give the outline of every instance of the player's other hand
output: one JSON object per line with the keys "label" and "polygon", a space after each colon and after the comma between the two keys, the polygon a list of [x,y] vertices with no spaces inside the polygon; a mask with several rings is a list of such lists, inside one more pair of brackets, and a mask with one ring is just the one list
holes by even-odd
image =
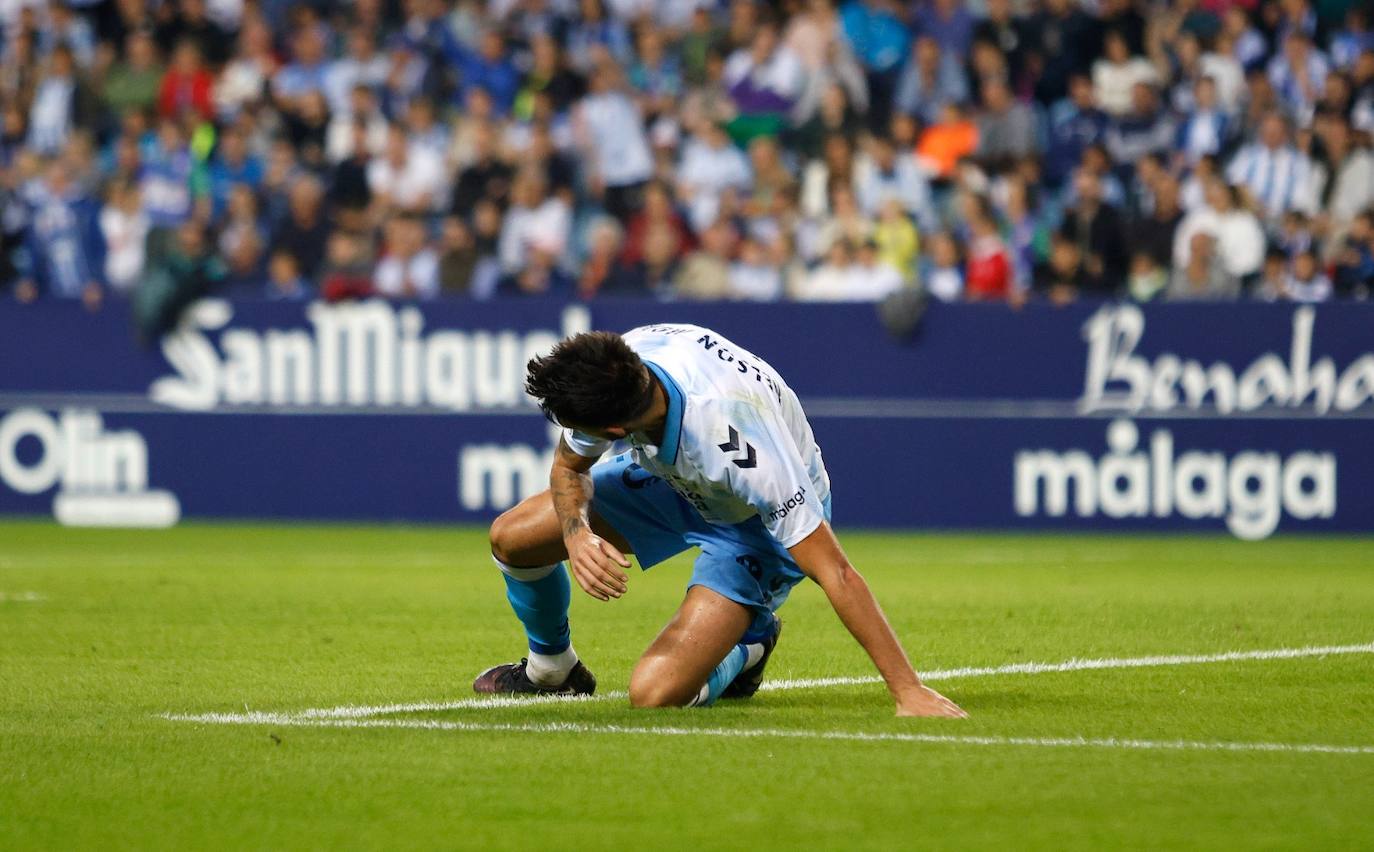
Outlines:
{"label": "player's other hand", "polygon": [[944,696],[929,687],[922,686],[900,697],[897,704],[896,715],[900,717],[923,717],[968,718],[968,713]]}
{"label": "player's other hand", "polygon": [[627,590],[628,577],[623,570],[630,567],[630,562],[614,545],[598,536],[589,529],[584,528],[565,540],[572,575],[584,591],[592,597],[605,601],[621,597]]}

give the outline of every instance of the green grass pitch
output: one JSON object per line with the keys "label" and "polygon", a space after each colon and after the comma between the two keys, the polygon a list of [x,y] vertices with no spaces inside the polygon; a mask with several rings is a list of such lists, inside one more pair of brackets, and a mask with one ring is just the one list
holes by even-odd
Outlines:
{"label": "green grass pitch", "polygon": [[[1374,848],[1374,654],[1363,652],[1173,665],[950,677],[935,684],[971,712],[967,722],[895,719],[883,687],[870,683],[767,690],[751,701],[700,710],[632,711],[622,699],[305,717],[308,708],[463,700],[480,668],[521,655],[523,642],[478,529],[189,525],[167,532],[67,530],[39,522],[0,523],[0,848],[479,848],[483,849],[1338,848]],[[1374,641],[1374,541],[1288,538],[1253,544],[1220,538],[840,534],[921,670],[997,667],[1012,663],[1358,645]],[[682,558],[634,577],[624,600],[601,604],[574,590],[575,645],[609,692],[624,690],[632,664],[679,601],[691,563]],[[787,626],[768,680],[871,676],[872,669],[814,586],[802,585],[782,612]],[[171,721],[160,714],[232,714],[267,713],[254,725]],[[1276,746],[1316,744],[1346,750],[1297,752]],[[899,734],[907,739],[853,739],[854,734]],[[1274,750],[1225,750],[1238,742]]]}

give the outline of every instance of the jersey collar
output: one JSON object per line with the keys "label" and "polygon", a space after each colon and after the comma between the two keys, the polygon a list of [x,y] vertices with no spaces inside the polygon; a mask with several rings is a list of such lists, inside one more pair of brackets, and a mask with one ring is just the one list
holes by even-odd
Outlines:
{"label": "jersey collar", "polygon": [[667,410],[662,444],[658,449],[656,457],[659,462],[671,466],[675,464],[679,449],[685,404],[685,397],[680,387],[672,377],[657,364],[646,360],[645,364],[653,373],[663,386],[667,400]]}

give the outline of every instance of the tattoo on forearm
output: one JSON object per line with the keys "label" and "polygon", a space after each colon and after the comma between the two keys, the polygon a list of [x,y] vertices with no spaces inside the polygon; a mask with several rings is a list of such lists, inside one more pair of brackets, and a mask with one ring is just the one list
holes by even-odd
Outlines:
{"label": "tattoo on forearm", "polygon": [[588,506],[590,502],[592,485],[589,475],[565,469],[556,469],[551,478],[551,489],[556,512],[560,520],[563,535],[565,539],[572,536],[588,526]]}

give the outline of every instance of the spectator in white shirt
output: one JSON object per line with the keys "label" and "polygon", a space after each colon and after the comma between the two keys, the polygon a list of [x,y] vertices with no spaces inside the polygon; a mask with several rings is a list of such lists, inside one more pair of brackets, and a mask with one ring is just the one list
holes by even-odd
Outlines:
{"label": "spectator in white shirt", "polygon": [[511,190],[511,205],[505,216],[498,242],[498,256],[503,273],[514,275],[522,271],[536,253],[557,262],[564,258],[571,230],[571,211],[566,201],[556,195],[549,195],[546,177],[537,166],[528,166],[515,175]]}
{"label": "spectator in white shirt", "polygon": [[427,147],[411,144],[404,128],[394,123],[389,130],[384,154],[374,159],[368,166],[367,179],[375,200],[384,207],[390,207],[405,211],[428,212],[435,210],[444,199],[442,191],[446,183],[442,158]]}
{"label": "spectator in white shirt", "polygon": [[788,116],[796,104],[806,83],[806,71],[799,59],[790,49],[780,43],[777,27],[770,20],[759,25],[749,46],[737,50],[730,55],[725,63],[723,81],[738,110],[745,115],[767,115]]}
{"label": "spectator in white shirt", "polygon": [[106,282],[114,292],[129,295],[142,277],[146,261],[145,246],[149,223],[141,208],[141,197],[136,185],[126,181],[115,184],[111,189],[108,200],[99,215],[99,225],[106,247],[104,271]]}
{"label": "spectator in white shirt", "polygon": [[701,231],[718,218],[720,195],[729,189],[746,190],[752,181],[752,170],[744,153],[732,143],[723,126],[708,122],[698,135],[694,135],[685,145],[681,162],[678,169],[678,195],[688,206],[692,226]]}
{"label": "spectator in white shirt", "polygon": [[438,256],[427,244],[423,218],[413,214],[403,214],[392,219],[386,226],[386,250],[374,273],[375,288],[380,295],[396,299],[432,299],[439,293]]}
{"label": "spectator in white shirt", "polygon": [[574,132],[588,169],[588,183],[593,195],[601,196],[607,211],[623,221],[637,209],[644,184],[652,177],[654,164],[642,117],[634,101],[619,88],[620,71],[612,64],[602,64],[591,75],[588,95],[575,107]]}
{"label": "spectator in white shirt", "polygon": [[1158,78],[1153,65],[1144,57],[1131,55],[1126,39],[1120,31],[1112,30],[1104,38],[1104,57],[1093,64],[1092,73],[1095,99],[1098,106],[1111,115],[1121,117],[1132,110],[1132,91],[1137,84],[1154,84]]}
{"label": "spectator in white shirt", "polygon": [[387,142],[389,127],[377,104],[376,94],[368,86],[359,84],[350,91],[350,107],[347,111],[333,113],[326,131],[325,151],[327,160],[334,165],[354,156],[357,137],[355,126],[361,123],[364,128],[365,153],[369,155],[384,152]]}
{"label": "spectator in white shirt", "polygon": [[891,139],[877,135],[870,137],[865,154],[855,165],[855,190],[861,208],[867,216],[876,218],[886,198],[893,197],[899,199],[904,210],[914,218],[923,230],[934,231],[937,221],[928,183],[913,154],[904,151],[900,157]]}
{"label": "spectator in white shirt", "polygon": [[826,253],[824,261],[813,269],[809,275],[798,284],[797,290],[793,294],[794,298],[803,301],[844,301],[849,283],[851,260],[851,254],[848,242],[842,239],[836,239],[831,244]]}
{"label": "spectator in white shirt", "polygon": [[1182,268],[1188,265],[1191,255],[1194,235],[1200,232],[1209,234],[1216,239],[1216,249],[1225,272],[1241,280],[1259,271],[1263,262],[1265,247],[1265,236],[1260,223],[1253,213],[1241,206],[1238,191],[1217,177],[1206,185],[1206,204],[1186,215],[1175,232],[1173,254],[1175,268]]}
{"label": "spectator in white shirt", "polygon": [[347,55],[329,63],[324,73],[324,89],[332,114],[350,114],[353,102],[353,89],[358,86],[364,86],[373,91],[379,91],[385,83],[389,67],[388,58],[376,50],[376,35],[362,28],[356,28],[348,36]]}

